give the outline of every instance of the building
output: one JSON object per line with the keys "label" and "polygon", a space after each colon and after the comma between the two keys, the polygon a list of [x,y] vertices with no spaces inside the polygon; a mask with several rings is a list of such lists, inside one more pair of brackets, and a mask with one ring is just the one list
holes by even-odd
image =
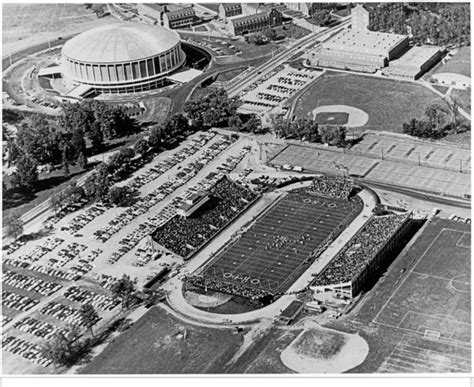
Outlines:
{"label": "building", "polygon": [[162,21],[162,16],[165,11],[166,6],[160,4],[150,3],[137,3],[137,11],[141,18],[148,22],[161,25]]}
{"label": "building", "polygon": [[202,193],[197,193],[192,195],[187,199],[184,202],[177,210],[177,214],[184,217],[189,217],[206,203],[210,200],[209,195]]}
{"label": "building", "polygon": [[231,19],[230,27],[231,33],[235,36],[263,30],[272,27],[282,25],[282,14],[274,8],[269,11],[260,12],[246,16],[238,18]]}
{"label": "building", "polygon": [[322,10],[329,10],[335,8],[335,3],[304,3],[296,2],[294,3],[284,3],[287,9],[297,12],[300,12],[305,17],[311,17],[315,13]]}
{"label": "building", "polygon": [[305,305],[303,301],[299,300],[294,300],[285,308],[278,318],[278,320],[288,325],[292,323],[298,316],[303,309]]}
{"label": "building", "polygon": [[[380,268],[385,267],[393,258],[394,252],[400,251],[400,246],[404,246],[412,225],[410,212],[406,214],[371,218],[330,262],[326,266],[318,275],[310,286],[316,295],[320,293],[331,292],[338,298],[352,299],[357,296],[367,283],[373,280],[379,273]],[[384,234],[382,239],[376,238],[374,234],[378,232]],[[386,223],[377,223],[381,221]]]}
{"label": "building", "polygon": [[163,26],[170,29],[177,29],[192,26],[195,20],[195,12],[192,7],[188,7],[180,9],[171,11],[167,11],[163,13]]}
{"label": "building", "polygon": [[83,32],[65,43],[62,50],[62,76],[80,90],[83,96],[87,90],[94,90],[99,93],[112,94],[134,93],[148,90],[164,85],[167,76],[181,67],[187,58],[181,48],[180,38],[177,33],[161,27],[128,22],[102,26]]}
{"label": "building", "polygon": [[219,10],[218,14],[219,18],[223,19],[240,15],[242,15],[243,11],[242,10],[242,4],[240,3],[221,3],[219,6]]}
{"label": "building", "polygon": [[442,54],[442,50],[440,47],[430,46],[414,46],[400,58],[389,63],[389,66],[382,70],[382,74],[385,75],[402,79],[407,79],[414,80],[418,78],[435,65],[441,58]]}
{"label": "building", "polygon": [[374,72],[388,65],[389,61],[399,56],[409,48],[409,40],[408,36],[363,30],[345,29],[333,36],[325,42],[316,47],[310,54],[308,59],[310,64],[315,66],[336,68],[364,72]]}
{"label": "building", "polygon": [[403,3],[389,2],[391,3],[365,3],[356,5],[351,11],[351,19],[352,29],[377,31],[377,27],[380,23],[385,24],[385,20],[395,20],[402,17],[404,12]]}

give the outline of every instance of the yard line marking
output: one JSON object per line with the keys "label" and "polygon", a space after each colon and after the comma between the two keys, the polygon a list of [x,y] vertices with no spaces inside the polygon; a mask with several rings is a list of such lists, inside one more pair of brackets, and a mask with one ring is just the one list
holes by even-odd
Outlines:
{"label": "yard line marking", "polygon": [[420,272],[413,271],[410,273],[416,274],[422,276],[430,277],[443,280],[450,282],[452,281],[454,282],[458,282],[464,284],[469,285],[472,283],[463,281],[455,280],[456,277],[449,279],[445,277],[437,276],[429,274],[422,273]]}

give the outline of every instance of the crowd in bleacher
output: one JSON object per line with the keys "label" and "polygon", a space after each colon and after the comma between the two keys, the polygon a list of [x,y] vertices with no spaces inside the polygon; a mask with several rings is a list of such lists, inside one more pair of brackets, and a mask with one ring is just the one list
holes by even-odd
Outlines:
{"label": "crowd in bleacher", "polygon": [[405,213],[404,215],[390,215],[378,217],[372,217],[366,224],[346,246],[335,256],[324,270],[315,279],[313,286],[321,286],[341,284],[350,282],[369,264],[383,246],[388,242],[403,223],[407,217]]}
{"label": "crowd in bleacher", "polygon": [[349,179],[338,177],[332,177],[322,176],[314,179],[311,188],[309,192],[313,192],[321,196],[338,199],[348,200],[350,194],[353,188],[353,182]]}
{"label": "crowd in bleacher", "polygon": [[263,289],[247,287],[242,285],[231,283],[214,278],[205,277],[199,276],[188,276],[184,278],[190,284],[206,289],[210,289],[229,294],[241,296],[247,298],[254,300],[259,300],[263,297],[268,296],[273,294]]}
{"label": "crowd in bleacher", "polygon": [[215,184],[215,185],[210,191],[211,200],[200,209],[191,217],[187,218],[176,216],[154,232],[153,238],[161,245],[173,252],[182,257],[186,257],[197,249],[211,238],[223,227],[230,221],[236,217],[246,206],[256,198],[256,194],[242,186],[227,179],[223,178]]}

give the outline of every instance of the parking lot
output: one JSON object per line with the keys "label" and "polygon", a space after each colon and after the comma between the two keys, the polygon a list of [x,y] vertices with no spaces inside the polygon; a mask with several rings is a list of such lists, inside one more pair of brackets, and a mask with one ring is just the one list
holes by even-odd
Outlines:
{"label": "parking lot", "polygon": [[[235,139],[212,132],[194,135],[177,148],[159,155],[150,164],[140,169],[129,179],[122,183],[137,189],[139,194],[138,205],[127,208],[110,207],[99,203],[83,208],[79,204],[73,213],[66,212],[48,220],[48,226],[52,228],[49,236],[35,241],[17,243],[4,252],[4,293],[2,309],[2,323],[4,335],[4,369],[13,372],[20,369],[38,373],[53,372],[48,363],[38,351],[39,346],[70,323],[84,328],[79,312],[80,306],[86,303],[93,304],[100,316],[99,326],[107,321],[120,310],[119,302],[113,298],[110,289],[115,282],[125,274],[137,279],[138,288],[165,266],[173,268],[183,264],[181,259],[166,251],[152,253],[147,243],[147,237],[159,224],[176,215],[176,207],[194,192],[209,188],[221,177],[232,170],[250,153],[251,139]],[[120,266],[113,263],[119,260]]]}
{"label": "parking lot", "polygon": [[247,111],[262,112],[267,111],[281,104],[286,100],[315,80],[323,72],[312,69],[297,69],[287,66],[274,70],[244,90],[239,94],[244,104],[239,108]]}

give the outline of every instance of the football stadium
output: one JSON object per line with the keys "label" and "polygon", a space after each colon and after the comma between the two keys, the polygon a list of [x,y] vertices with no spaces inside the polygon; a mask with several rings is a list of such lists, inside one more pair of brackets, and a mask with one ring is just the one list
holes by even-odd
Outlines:
{"label": "football stadium", "polygon": [[255,300],[260,300],[264,297],[273,297],[283,294],[355,218],[362,211],[363,201],[356,195],[352,195],[353,187],[352,181],[347,179],[322,177],[317,179],[308,187],[291,190],[260,216],[252,226],[238,239],[227,247],[193,275],[186,278],[194,286],[244,297]]}

